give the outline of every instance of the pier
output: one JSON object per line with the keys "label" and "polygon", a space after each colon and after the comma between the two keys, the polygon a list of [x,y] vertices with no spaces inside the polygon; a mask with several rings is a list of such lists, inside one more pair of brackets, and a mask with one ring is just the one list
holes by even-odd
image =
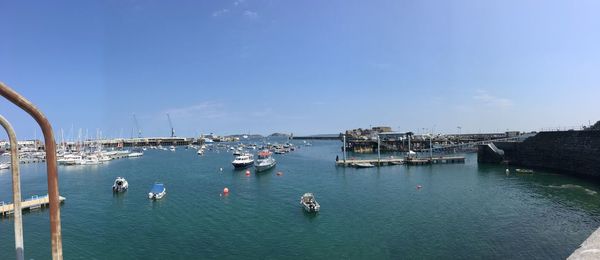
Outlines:
{"label": "pier", "polygon": [[[49,203],[49,199],[48,195],[41,196],[33,196],[29,199],[24,200],[21,205],[22,210],[26,209],[31,210],[40,209],[38,208],[46,207]],[[0,215],[5,216],[14,213],[14,203],[6,204],[0,201]],[[60,203],[64,202],[65,197],[59,196]]]}
{"label": "pier", "polygon": [[356,167],[357,164],[368,163],[377,166],[400,165],[404,164],[407,165],[421,165],[440,164],[444,164],[465,163],[465,157],[457,156],[453,156],[451,157],[442,157],[420,158],[400,158],[362,159],[358,159],[340,160],[336,162],[336,166],[351,167]]}

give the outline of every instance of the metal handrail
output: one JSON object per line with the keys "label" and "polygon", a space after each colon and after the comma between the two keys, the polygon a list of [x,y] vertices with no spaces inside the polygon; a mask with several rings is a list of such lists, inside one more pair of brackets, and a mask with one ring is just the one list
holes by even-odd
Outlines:
{"label": "metal handrail", "polygon": [[57,168],[56,151],[56,145],[51,124],[41,111],[27,99],[4,84],[0,81],[0,94],[8,100],[13,103],[32,116],[41,128],[44,136],[46,156],[48,189],[49,201],[51,241],[52,258],[55,260],[63,260],[62,245],[62,239],[60,217],[60,205]]}
{"label": "metal handrail", "polygon": [[10,142],[11,162],[12,181],[13,197],[14,226],[15,240],[16,259],[20,260],[24,260],[24,250],[23,235],[21,201],[20,175],[19,166],[18,145],[16,135],[12,126],[1,114],[0,117],[0,124],[6,131]]}

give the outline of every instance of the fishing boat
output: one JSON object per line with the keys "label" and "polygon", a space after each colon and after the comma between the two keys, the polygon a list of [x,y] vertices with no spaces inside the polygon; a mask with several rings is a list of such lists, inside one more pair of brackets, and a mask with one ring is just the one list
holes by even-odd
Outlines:
{"label": "fishing boat", "polygon": [[165,188],[163,183],[155,183],[148,194],[149,199],[153,199],[156,200],[163,198],[166,193],[166,188]]}
{"label": "fishing boat", "polygon": [[265,171],[272,168],[276,165],[276,161],[275,160],[272,156],[271,152],[267,150],[264,150],[258,153],[258,157],[255,164],[255,168],[257,172]]}
{"label": "fishing boat", "polygon": [[124,191],[128,189],[128,183],[126,179],[122,177],[117,177],[113,184],[112,188],[114,192],[120,192]]}
{"label": "fishing boat", "polygon": [[253,154],[243,154],[242,155],[236,156],[234,160],[233,162],[232,160],[232,166],[233,164],[234,168],[239,169],[248,167],[254,164]]}
{"label": "fishing boat", "polygon": [[370,163],[356,163],[353,165],[357,168],[369,168],[374,167],[374,165]]}
{"label": "fishing boat", "polygon": [[301,197],[300,202],[300,203],[307,212],[317,212],[320,210],[320,206],[318,202],[315,199],[314,195],[311,193],[306,193]]}

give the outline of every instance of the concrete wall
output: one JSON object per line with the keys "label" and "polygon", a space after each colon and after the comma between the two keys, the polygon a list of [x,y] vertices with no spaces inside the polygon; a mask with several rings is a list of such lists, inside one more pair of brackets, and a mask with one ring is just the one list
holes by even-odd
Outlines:
{"label": "concrete wall", "polygon": [[509,164],[535,168],[544,168],[558,171],[562,173],[568,173],[585,176],[600,178],[600,131],[562,131],[558,132],[540,132],[536,136],[531,137],[520,143],[506,143],[498,142],[494,144],[505,152],[504,158]]}

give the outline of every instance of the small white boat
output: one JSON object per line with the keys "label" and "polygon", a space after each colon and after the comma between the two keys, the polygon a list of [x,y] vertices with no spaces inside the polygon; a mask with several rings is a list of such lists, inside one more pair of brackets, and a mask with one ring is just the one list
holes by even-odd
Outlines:
{"label": "small white boat", "polygon": [[93,155],[88,155],[82,160],[81,160],[80,164],[83,165],[96,165],[100,163],[101,163],[97,156]]}
{"label": "small white boat", "polygon": [[319,204],[312,193],[306,193],[301,197],[300,202],[300,203],[307,212],[317,212],[320,210],[320,206]]}
{"label": "small white boat", "polygon": [[58,164],[61,165],[77,165],[82,164],[83,160],[82,156],[81,155],[67,154],[62,158],[57,160]]}
{"label": "small white boat", "polygon": [[163,198],[166,193],[166,188],[165,188],[163,183],[155,183],[148,194],[149,199],[153,199],[155,200]]}
{"label": "small white boat", "polygon": [[113,191],[116,192],[120,192],[124,191],[128,189],[128,183],[126,179],[122,177],[117,177],[112,187]]}
{"label": "small white boat", "polygon": [[170,151],[175,152],[176,150],[175,146],[170,146],[169,149]]}
{"label": "small white boat", "polygon": [[370,163],[355,163],[354,166],[358,168],[369,168],[374,167],[374,165]]}
{"label": "small white boat", "polygon": [[259,151],[258,158],[255,164],[255,168],[257,172],[265,171],[272,168],[276,165],[276,162],[272,155],[271,151],[265,150],[260,152]]}
{"label": "small white boat", "polygon": [[198,149],[197,154],[199,155],[203,155],[204,153],[204,149]]}
{"label": "small white boat", "polygon": [[236,157],[235,158],[233,162],[232,160],[232,166],[233,164],[234,168],[239,169],[248,167],[254,164],[253,154],[244,154]]}
{"label": "small white boat", "polygon": [[534,173],[534,171],[530,169],[516,169],[515,171],[518,173],[523,173],[530,174]]}
{"label": "small white boat", "polygon": [[133,149],[131,153],[128,154],[128,157],[140,157],[144,155],[143,150],[138,148],[134,149]]}
{"label": "small white boat", "polygon": [[10,167],[10,163],[0,163],[0,170],[7,169],[11,168]]}

